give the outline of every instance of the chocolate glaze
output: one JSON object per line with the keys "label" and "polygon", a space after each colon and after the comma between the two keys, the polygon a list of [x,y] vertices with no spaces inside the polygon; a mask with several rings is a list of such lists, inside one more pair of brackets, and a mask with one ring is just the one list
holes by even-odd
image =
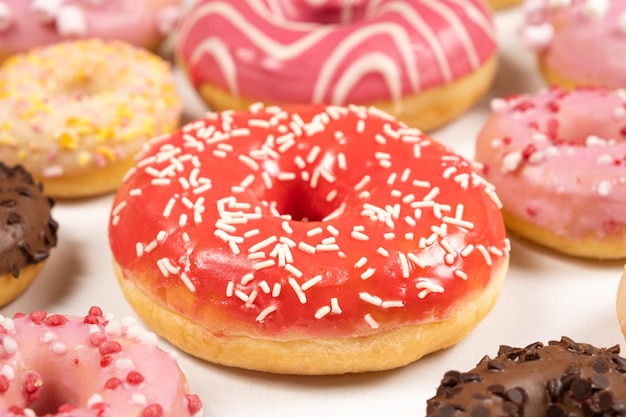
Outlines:
{"label": "chocolate glaze", "polygon": [[10,167],[0,162],[0,276],[10,274],[17,278],[22,268],[45,260],[49,255],[49,250],[57,244],[57,222],[51,218],[51,209],[54,204],[52,200],[44,195],[41,184],[36,184],[30,174],[21,166]]}
{"label": "chocolate glaze", "polygon": [[498,416],[525,417],[585,417],[626,415],[626,359],[619,356],[619,346],[608,348],[597,348],[587,344],[576,343],[564,336],[560,341],[551,341],[546,345],[535,343],[524,348],[501,347],[496,358],[484,357],[475,368],[468,372],[449,371],[444,376],[435,396],[427,402],[427,417],[494,417]]}

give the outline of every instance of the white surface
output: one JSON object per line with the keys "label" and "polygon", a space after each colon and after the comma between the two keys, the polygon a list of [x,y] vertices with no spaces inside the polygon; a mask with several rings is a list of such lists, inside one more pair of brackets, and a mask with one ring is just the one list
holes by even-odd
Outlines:
{"label": "white surface", "polygon": [[[512,237],[511,266],[501,297],[490,314],[465,340],[451,348],[431,355],[407,367],[383,373],[325,377],[278,376],[221,367],[205,363],[180,353],[180,364],[188,378],[192,391],[199,394],[205,404],[204,415],[209,417],[288,416],[424,416],[427,399],[433,395],[444,372],[450,369],[469,370],[486,354],[494,355],[500,344],[523,346],[535,341],[548,341],[566,335],[578,341],[603,346],[619,345],[624,341],[618,326],[615,310],[615,295],[622,269],[622,262],[592,262],[561,256]],[[113,274],[107,235],[107,224],[112,195],[74,203],[59,203],[54,210],[54,216],[60,224],[59,246],[54,251],[43,273],[21,298],[0,310],[0,314],[11,315],[17,311],[28,312],[37,309],[70,314],[85,314],[90,306],[96,304],[120,317],[135,314],[124,298]],[[432,133],[433,137],[454,147],[465,156],[472,157],[475,138],[489,111],[489,98],[525,91],[534,91],[542,85],[536,73],[533,59],[528,52],[522,50],[513,35],[519,25],[520,11],[514,9],[497,13],[497,23],[501,38],[501,58],[500,70],[492,91],[471,112],[444,128]],[[199,101],[190,93],[181,76],[181,82],[189,98],[186,118],[200,116],[203,111]],[[162,341],[161,347],[176,350]]]}

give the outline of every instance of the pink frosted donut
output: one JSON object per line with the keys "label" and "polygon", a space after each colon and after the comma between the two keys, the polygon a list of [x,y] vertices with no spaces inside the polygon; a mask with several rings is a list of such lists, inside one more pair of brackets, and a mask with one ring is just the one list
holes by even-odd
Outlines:
{"label": "pink frosted donut", "polygon": [[476,148],[476,160],[484,164],[484,176],[494,184],[502,202],[506,225],[511,231],[561,252],[584,257],[603,258],[621,258],[626,256],[626,90],[580,89],[568,92],[557,87],[534,95],[524,95],[494,100],[492,106],[494,111],[478,137]]}
{"label": "pink frosted donut", "polygon": [[45,45],[80,38],[100,38],[106,40],[122,40],[137,46],[155,50],[173,26],[178,17],[181,0],[0,0],[0,61],[10,55],[26,51],[35,46]]}
{"label": "pink frosted donut", "polygon": [[308,103],[373,105],[415,127],[427,130],[444,123],[468,108],[487,90],[495,73],[497,49],[492,18],[489,8],[482,0],[318,0],[314,1],[260,0],[199,0],[183,19],[178,46],[179,58],[189,75],[191,82],[213,110],[243,110],[258,101],[268,104]]}
{"label": "pink frosted donut", "polygon": [[525,5],[525,23],[522,29],[522,41],[530,48],[536,51],[541,72],[549,83],[567,88],[578,86],[602,86],[610,88],[626,87],[626,0],[528,0]]}
{"label": "pink frosted donut", "polygon": [[155,334],[144,330],[130,318],[118,320],[109,315],[104,316],[99,307],[92,307],[85,317],[66,316],[37,311],[29,315],[17,314],[12,318],[0,317],[0,417],[32,417],[39,416],[88,417],[101,416],[130,417],[201,416],[202,403],[196,395],[189,394],[186,380],[174,358],[156,346],[157,339]]}

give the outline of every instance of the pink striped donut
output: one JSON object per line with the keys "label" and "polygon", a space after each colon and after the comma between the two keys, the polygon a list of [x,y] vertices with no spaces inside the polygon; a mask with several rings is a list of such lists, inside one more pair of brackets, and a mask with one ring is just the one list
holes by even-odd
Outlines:
{"label": "pink striped donut", "polygon": [[98,38],[108,40],[122,40],[137,46],[155,50],[173,26],[178,17],[181,0],[0,0],[0,61],[13,54],[24,52],[36,46],[46,45],[79,38]]}
{"label": "pink striped donut", "polygon": [[191,81],[213,110],[244,109],[254,102],[274,104],[296,103],[355,104],[379,107],[410,125],[424,129],[432,129],[460,114],[477,101],[488,88],[495,72],[497,47],[490,8],[481,0],[304,0],[296,1],[274,0],[199,0],[183,19],[178,46],[178,56]]}

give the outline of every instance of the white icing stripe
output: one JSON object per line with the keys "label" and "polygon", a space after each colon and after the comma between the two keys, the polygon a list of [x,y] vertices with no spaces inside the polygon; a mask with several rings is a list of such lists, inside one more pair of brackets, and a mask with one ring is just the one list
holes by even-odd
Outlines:
{"label": "white icing stripe", "polygon": [[467,15],[477,26],[481,28],[486,35],[491,39],[495,39],[496,37],[492,23],[487,14],[482,10],[476,4],[467,2],[467,0],[446,0],[455,4],[460,8],[466,11]]}
{"label": "white icing stripe", "polygon": [[375,36],[387,35],[391,37],[396,45],[399,54],[404,57],[404,63],[411,85],[412,91],[419,91],[420,85],[414,54],[411,45],[411,40],[404,29],[398,25],[393,23],[382,22],[365,26],[347,36],[334,48],[332,54],[325,59],[325,64],[322,68],[313,90],[313,96],[312,101],[315,103],[323,102],[324,97],[331,81],[337,69],[349,53],[368,39]]}
{"label": "white icing stripe", "polygon": [[452,75],[448,59],[445,54],[444,48],[430,26],[421,18],[414,8],[404,3],[388,3],[380,7],[379,13],[396,13],[405,18],[410,26],[413,26],[427,42],[432,50],[436,58],[444,79],[448,83],[452,81]]}
{"label": "white icing stripe", "polygon": [[219,38],[209,38],[198,44],[194,50],[190,58],[191,65],[196,65],[199,60],[206,54],[212,55],[219,66],[229,88],[231,93],[235,95],[239,95],[239,89],[237,81],[237,67],[225,44]]}
{"label": "white icing stripe", "polygon": [[212,14],[218,15],[228,21],[242,33],[256,46],[269,56],[281,60],[287,60],[292,59],[311,49],[311,47],[325,38],[328,33],[332,31],[332,26],[326,26],[319,28],[315,31],[305,33],[301,38],[287,44],[283,44],[271,38],[242,16],[240,12],[229,4],[223,3],[209,3],[197,9],[186,22],[181,31],[181,40],[184,41],[188,35],[189,28],[196,27],[196,22]]}
{"label": "white icing stripe", "polygon": [[379,73],[385,81],[388,87],[391,98],[398,101],[402,98],[402,91],[400,83],[400,76],[398,72],[396,63],[387,56],[382,53],[372,53],[361,58],[355,61],[351,66],[346,69],[337,83],[332,99],[332,104],[342,104],[347,102],[347,96],[354,87],[358,85],[363,77],[373,72]]}
{"label": "white icing stripe", "polygon": [[457,35],[467,54],[470,62],[473,68],[480,68],[480,62],[475,45],[472,42],[472,40],[459,17],[453,12],[449,6],[442,4],[441,0],[421,0],[422,4],[440,15],[444,19],[445,19],[454,30]]}

